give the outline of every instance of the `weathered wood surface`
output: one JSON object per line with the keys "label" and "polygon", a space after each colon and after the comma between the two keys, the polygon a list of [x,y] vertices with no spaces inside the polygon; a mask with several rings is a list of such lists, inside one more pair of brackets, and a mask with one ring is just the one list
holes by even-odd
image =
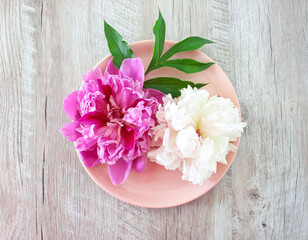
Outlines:
{"label": "weathered wood surface", "polygon": [[[156,0],[110,1],[59,1],[1,0],[0,9],[0,208],[0,239],[308,239],[308,130],[307,126],[308,118],[308,30],[307,1],[278,0],[266,1],[212,0],[180,1]],[[220,64],[229,76],[236,89],[242,108],[243,119],[248,123],[234,164],[220,183],[204,196],[183,206],[160,210],[146,209],[132,206],[117,200],[100,189],[90,178],[82,168],[71,144],[60,136],[59,129],[68,120],[61,108],[62,98],[80,85],[80,76],[108,53],[103,31],[102,20],[107,19],[130,42],[152,38],[152,27],[157,16],[158,4],[167,23],[167,39],[178,40],[191,35],[200,35],[216,41],[215,45],[202,49]]]}

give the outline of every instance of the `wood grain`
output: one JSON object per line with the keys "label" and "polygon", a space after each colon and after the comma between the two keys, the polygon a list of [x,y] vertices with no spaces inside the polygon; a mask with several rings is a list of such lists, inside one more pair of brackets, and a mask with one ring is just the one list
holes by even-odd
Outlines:
{"label": "wood grain", "polygon": [[[0,239],[308,239],[308,150],[308,133],[306,124],[308,120],[308,103],[307,90],[308,86],[307,1],[251,1],[228,0],[164,1],[145,0],[95,1],[0,0],[0,162]],[[242,117],[248,124],[233,165],[224,178],[210,192],[198,199],[185,205],[173,208],[156,210],[132,206],[117,200],[106,193],[95,184],[81,167],[72,145],[60,136],[59,129],[68,119],[62,110],[62,100],[70,92],[78,88],[80,84],[80,77],[108,53],[103,30],[103,19],[107,20],[130,42],[153,38],[152,27],[156,18],[159,5],[167,25],[166,39],[180,40],[191,35],[198,35],[214,40],[217,44],[201,48],[224,69],[236,89],[242,109]]]}

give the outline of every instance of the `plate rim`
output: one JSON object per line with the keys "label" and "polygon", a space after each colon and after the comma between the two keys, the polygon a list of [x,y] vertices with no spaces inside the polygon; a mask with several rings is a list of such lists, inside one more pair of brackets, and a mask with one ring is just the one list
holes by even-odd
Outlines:
{"label": "plate rim", "polygon": [[[76,150],[79,159],[83,167],[87,173],[96,184],[102,189],[110,195],[117,199],[134,206],[153,209],[160,209],[176,207],[193,201],[199,198],[214,188],[221,180],[225,175],[229,169],[234,160],[238,150],[240,143],[240,137],[239,136],[236,141],[233,141],[237,143],[237,148],[235,152],[233,152],[234,156],[230,160],[222,171],[222,173],[217,179],[215,183],[209,188],[204,191],[202,191],[198,194],[189,199],[190,200],[178,201],[177,203],[164,205],[164,204],[160,205],[158,204],[154,206],[149,204],[140,202],[133,200],[115,192],[113,192],[107,188],[98,181],[93,174],[90,173],[88,169],[85,165],[77,149]],[[241,111],[240,106],[236,92],[232,83],[229,78],[220,66],[215,62],[215,64],[219,68],[229,81],[232,87],[232,90],[235,94],[235,99],[239,112],[239,118],[242,123],[241,115]],[[146,44],[150,43],[154,45],[155,40],[151,39],[152,40],[143,40],[135,42],[128,45],[131,47],[141,44]],[[101,63],[107,59],[111,58],[111,54],[109,54],[106,56],[97,63],[93,69],[96,69]],[[165,40],[165,43],[171,44],[173,45],[179,42],[171,40]],[[192,50],[198,52],[207,57],[210,61],[214,61],[207,55],[199,50]]]}

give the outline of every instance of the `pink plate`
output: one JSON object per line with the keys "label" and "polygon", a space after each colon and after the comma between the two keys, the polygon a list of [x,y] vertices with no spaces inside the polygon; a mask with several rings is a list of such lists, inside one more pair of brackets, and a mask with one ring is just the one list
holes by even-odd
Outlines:
{"label": "pink plate", "polygon": [[[163,208],[172,207],[184,204],[197,198],[204,194],[216,185],[225,174],[229,168],[234,158],[236,153],[230,152],[227,157],[227,166],[218,162],[217,172],[208,179],[203,186],[195,185],[187,181],[182,181],[180,172],[167,170],[163,167],[152,162],[148,161],[147,167],[144,173],[131,172],[125,183],[119,186],[114,186],[109,178],[107,166],[104,164],[100,164],[92,168],[84,167],[87,172],[91,177],[100,187],[113,196],[123,201],[133,205],[150,208]],[[216,94],[226,98],[230,98],[235,105],[239,108],[239,103],[234,89],[229,79],[219,66],[215,64],[208,69],[202,72],[191,74],[186,74],[171,68],[163,68],[155,70],[148,75],[146,79],[162,76],[176,77],[185,80],[204,83],[210,83],[206,88],[212,96]],[[143,61],[144,69],[146,69],[152,57],[154,43],[153,39],[134,43],[130,45],[136,57],[139,57]],[[213,61],[201,51],[190,51],[176,54],[174,58],[191,58],[203,62],[208,62]],[[96,65],[104,72],[107,64],[111,56],[109,55]],[[176,43],[172,41],[166,41],[164,51],[167,50]],[[239,146],[239,139],[234,144]]]}

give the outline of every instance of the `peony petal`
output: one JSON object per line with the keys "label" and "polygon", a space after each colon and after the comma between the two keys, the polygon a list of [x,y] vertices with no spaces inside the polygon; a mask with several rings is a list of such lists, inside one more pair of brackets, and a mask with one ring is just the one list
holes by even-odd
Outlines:
{"label": "peony petal", "polygon": [[77,97],[79,92],[78,90],[71,93],[72,94],[67,95],[63,102],[63,108],[66,114],[73,120],[77,120],[80,118],[79,109],[79,104],[77,100]]}
{"label": "peony petal", "polygon": [[127,108],[135,105],[140,98],[140,94],[138,92],[134,91],[130,90],[132,89],[125,88],[121,93],[122,94],[117,94],[115,100],[117,105],[121,106],[122,108],[126,107]]}
{"label": "peony petal", "polygon": [[159,103],[162,104],[163,104],[163,102],[162,98],[166,96],[166,95],[158,90],[154,89],[145,89],[143,90],[145,94],[145,96],[146,98],[151,97],[152,97],[156,98]]}
{"label": "peony petal", "polygon": [[97,139],[96,138],[92,138],[87,136],[85,137],[86,136],[82,137],[81,137],[77,139],[76,144],[75,146],[77,150],[82,151],[89,151],[93,149],[97,143]]}
{"label": "peony petal", "polygon": [[184,129],[178,132],[176,137],[175,140],[176,145],[179,150],[184,158],[192,158],[194,159],[198,157],[200,153],[199,154],[201,144],[200,140],[196,131],[193,126],[189,126]]}
{"label": "peony petal", "polygon": [[91,125],[93,124],[101,126],[105,126],[107,121],[107,119],[106,115],[100,112],[90,112],[86,114],[79,119],[79,122],[84,125]]}
{"label": "peony petal", "polygon": [[138,81],[141,83],[141,87],[143,87],[144,79],[144,70],[142,62],[140,58],[127,58],[129,59],[124,59],[120,68],[120,72],[136,81]]}
{"label": "peony petal", "polygon": [[137,158],[133,161],[132,166],[133,169],[138,172],[143,172],[145,170],[147,162],[147,160],[146,156],[141,156]]}
{"label": "peony petal", "polygon": [[124,161],[126,160],[120,159],[113,165],[108,165],[109,174],[112,182],[115,185],[119,185],[123,183],[126,179],[131,169],[132,163],[132,161],[125,162],[127,161]]}
{"label": "peony petal", "polygon": [[63,125],[61,129],[60,130],[61,134],[65,137],[68,138],[69,141],[75,141],[80,137],[82,136],[76,129],[80,127],[80,123],[78,122],[70,122],[70,123]]}
{"label": "peony petal", "polygon": [[97,153],[97,148],[96,148],[92,151],[81,151],[79,152],[84,162],[85,166],[89,167],[93,167],[98,164],[100,163]]}
{"label": "peony petal", "polygon": [[125,126],[121,128],[121,137],[122,143],[126,149],[130,150],[134,148],[135,144],[136,131],[135,133],[134,129]]}
{"label": "peony petal", "polygon": [[113,58],[111,58],[108,63],[106,68],[105,75],[106,73],[109,74],[113,75],[117,75],[119,74],[119,70],[114,66],[113,62]]}
{"label": "peony petal", "polygon": [[96,111],[100,113],[101,114],[102,114],[106,115],[107,113],[107,106],[108,102],[107,101],[103,95],[104,94],[99,94],[94,101],[95,101],[95,105]]}
{"label": "peony petal", "polygon": [[109,100],[111,93],[112,95],[112,90],[110,86],[108,85],[104,85],[101,79],[97,79],[97,81],[99,89],[104,95],[107,100]]}
{"label": "peony petal", "polygon": [[101,70],[98,68],[94,69],[93,71],[92,67],[85,76],[84,74],[83,77],[84,83],[89,83],[94,81],[99,78],[103,78],[103,76]]}

